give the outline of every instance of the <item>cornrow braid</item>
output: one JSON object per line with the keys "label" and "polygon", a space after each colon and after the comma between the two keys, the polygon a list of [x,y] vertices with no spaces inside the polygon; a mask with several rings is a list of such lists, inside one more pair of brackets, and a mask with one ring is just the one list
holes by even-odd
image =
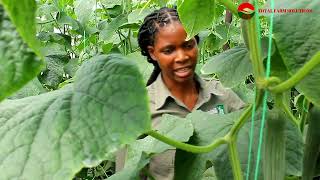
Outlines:
{"label": "cornrow braid", "polygon": [[[148,51],[148,46],[152,46],[154,45],[155,37],[159,27],[163,27],[168,24],[175,21],[180,21],[177,10],[172,8],[163,7],[162,9],[156,10],[147,16],[145,17],[144,21],[141,26],[138,33],[138,43],[141,50],[142,55],[147,57],[147,61],[152,64],[153,64],[154,68],[153,72],[148,80],[146,85],[148,86],[154,82],[161,71],[160,67],[156,61],[152,59]],[[196,38],[197,42],[199,42],[199,38],[198,36],[194,37]]]}

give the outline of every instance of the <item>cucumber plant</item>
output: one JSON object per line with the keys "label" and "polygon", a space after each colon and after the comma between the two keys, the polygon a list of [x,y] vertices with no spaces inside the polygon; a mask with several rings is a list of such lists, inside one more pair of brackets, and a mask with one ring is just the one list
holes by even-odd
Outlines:
{"label": "cucumber plant", "polygon": [[[319,146],[317,129],[320,100],[319,92],[320,60],[319,12],[317,8],[320,4],[316,1],[301,1],[293,3],[288,0],[275,3],[275,8],[308,8],[314,11],[309,14],[275,14],[271,56],[271,77],[265,77],[265,64],[268,48],[263,37],[259,37],[257,22],[268,17],[253,18],[249,20],[240,20],[237,16],[237,7],[234,2],[227,0],[145,1],[85,0],[37,0],[1,0],[0,15],[0,134],[0,159],[1,179],[81,179],[79,171],[85,167],[95,171],[102,168],[109,173],[99,171],[97,176],[112,179],[136,179],[141,172],[152,178],[145,168],[152,156],[170,149],[177,148],[175,164],[175,179],[253,179],[255,175],[261,180],[293,178],[311,179],[319,174]],[[152,129],[144,78],[150,74],[150,70],[141,57],[137,58],[136,32],[143,17],[153,9],[165,4],[171,6],[176,2],[181,20],[189,36],[200,34],[204,40],[200,48],[202,64],[201,73],[209,75],[215,74],[224,86],[240,90],[239,96],[246,99],[247,107],[239,111],[222,115],[195,111],[183,119],[166,115],[158,129]],[[249,120],[253,110],[257,114],[253,119],[253,137],[258,137],[262,113],[261,109],[263,97],[266,91],[270,94],[266,122],[261,171],[257,175],[247,170],[248,166],[253,170],[255,166],[258,142],[255,138],[250,150],[248,134],[251,128]],[[128,147],[127,159],[123,170],[110,176],[113,170],[109,162],[114,161],[114,153],[124,146]],[[233,25],[222,25],[224,8],[228,9],[236,18]],[[292,113],[291,92],[293,88],[301,94],[294,106],[298,109],[296,113]],[[230,50],[222,51],[222,46],[226,41],[230,42]],[[33,88],[37,88],[34,92],[24,93]],[[46,89],[39,88],[39,80]],[[306,140],[303,139],[303,132],[307,134]],[[114,55],[114,51],[123,55]],[[244,83],[250,79],[250,85]],[[244,92],[250,92],[251,98]],[[143,135],[147,137],[136,140]],[[269,34],[265,29],[263,34]],[[248,160],[248,154],[253,155]]]}

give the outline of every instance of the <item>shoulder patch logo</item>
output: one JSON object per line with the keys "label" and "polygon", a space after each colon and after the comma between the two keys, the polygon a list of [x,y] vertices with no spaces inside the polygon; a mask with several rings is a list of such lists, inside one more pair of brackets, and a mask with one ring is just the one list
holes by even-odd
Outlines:
{"label": "shoulder patch logo", "polygon": [[219,114],[225,114],[224,111],[224,105],[222,104],[220,104],[216,106],[218,113]]}
{"label": "shoulder patch logo", "polygon": [[218,105],[210,110],[209,109],[208,113],[213,114],[225,114],[224,109],[224,105],[220,104]]}

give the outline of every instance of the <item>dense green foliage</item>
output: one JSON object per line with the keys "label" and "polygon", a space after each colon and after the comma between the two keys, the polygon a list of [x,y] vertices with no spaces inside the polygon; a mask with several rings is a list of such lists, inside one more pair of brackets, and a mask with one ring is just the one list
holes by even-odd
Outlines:
{"label": "dense green foliage", "polygon": [[[6,172],[4,176],[8,178],[18,177],[24,179],[31,177],[35,179],[71,179],[81,165],[90,166],[96,166],[122,145],[132,142],[141,134],[150,130],[150,115],[148,111],[146,93],[141,75],[138,73],[138,69],[127,60],[118,56],[97,56],[83,64],[77,73],[74,83],[52,92],[16,100],[6,100],[0,104],[1,118],[2,130],[8,129],[10,131],[1,131],[2,137],[0,155],[2,162],[1,168]],[[119,91],[119,89],[132,89],[129,91]]]}
{"label": "dense green foliage", "polygon": [[[0,56],[0,65],[1,63],[0,71],[0,75],[1,79],[0,84],[0,101],[17,90],[19,89],[38,74],[41,67],[41,63],[40,59],[34,54],[22,40],[19,36],[13,24],[11,23],[7,14],[1,6],[0,8],[0,39],[1,43]],[[27,11],[33,11],[32,9]]]}
{"label": "dense green foliage", "polygon": [[[307,112],[314,104],[318,108],[320,104],[320,51],[320,36],[318,32],[320,27],[319,1],[295,1],[285,0],[275,3],[275,8],[308,8],[314,11],[309,14],[275,14],[274,21],[273,44],[271,54],[271,78],[265,78],[265,65],[268,48],[268,15],[262,15],[258,19],[261,23],[261,40],[254,19],[241,20],[237,17],[236,4],[228,0],[181,0],[177,1],[159,0],[152,1],[112,0],[0,0],[0,138],[0,159],[1,179],[106,179],[136,179],[141,173],[148,174],[144,167],[154,155],[177,147],[175,166],[176,179],[245,179],[247,164],[253,169],[256,161],[258,138],[253,140],[252,159],[248,163],[250,123],[253,101],[257,105],[253,137],[257,137],[260,130],[262,97],[264,91],[268,91],[271,95],[268,100],[268,107],[273,110],[268,111],[264,152],[259,178],[263,179],[300,178],[307,179],[320,174],[320,157],[318,147],[318,111]],[[181,20],[189,36],[199,34],[201,40],[199,46],[200,55],[197,72],[206,78],[218,78],[225,87],[232,88],[248,104],[247,108],[233,113],[212,115],[204,112],[192,112],[184,119],[165,115],[159,129],[151,130],[151,121],[145,84],[152,70],[152,66],[140,55],[137,43],[137,32],[143,18],[153,10],[165,5],[170,6],[177,5]],[[128,150],[124,170],[114,174],[114,153],[125,145]],[[234,19],[230,22],[225,22],[226,9],[230,10]],[[259,7],[270,7],[263,1],[259,1]],[[250,180],[255,175],[250,172]],[[281,159],[281,163],[274,163]]]}

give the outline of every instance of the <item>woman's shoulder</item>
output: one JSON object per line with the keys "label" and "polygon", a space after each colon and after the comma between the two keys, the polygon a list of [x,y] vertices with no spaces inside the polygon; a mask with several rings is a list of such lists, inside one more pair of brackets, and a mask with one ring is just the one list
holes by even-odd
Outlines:
{"label": "woman's shoulder", "polygon": [[156,101],[157,103],[156,96],[156,91],[154,86],[150,87],[151,85],[147,87],[147,91],[148,95],[149,103],[151,110],[151,111],[155,109],[156,109]]}
{"label": "woman's shoulder", "polygon": [[224,87],[221,82],[217,79],[202,77],[198,75],[196,75],[196,80],[199,84],[202,89],[202,90],[207,91],[214,94],[222,96],[225,95],[230,92],[231,89]]}
{"label": "woman's shoulder", "polygon": [[153,83],[147,86],[146,88],[149,96],[154,96],[156,92],[157,86],[155,82],[153,82]]}
{"label": "woman's shoulder", "polygon": [[160,92],[156,92],[159,91],[159,86],[158,88],[155,82],[153,82],[153,83],[149,85],[146,87],[149,100],[149,103],[151,107],[151,109],[155,109],[156,104],[157,100],[156,99],[159,93]]}
{"label": "woman's shoulder", "polygon": [[236,110],[240,109],[246,106],[245,102],[230,88],[225,87],[219,80],[215,79],[211,79],[201,78],[203,84],[203,88],[205,92],[208,92],[214,95],[222,102],[229,107],[230,111],[230,112]]}

